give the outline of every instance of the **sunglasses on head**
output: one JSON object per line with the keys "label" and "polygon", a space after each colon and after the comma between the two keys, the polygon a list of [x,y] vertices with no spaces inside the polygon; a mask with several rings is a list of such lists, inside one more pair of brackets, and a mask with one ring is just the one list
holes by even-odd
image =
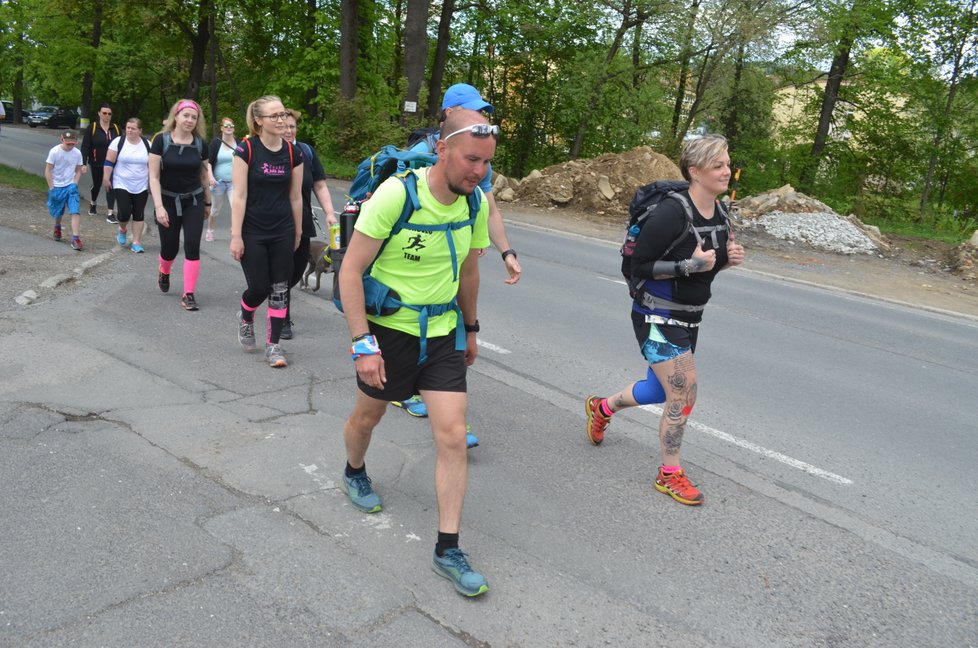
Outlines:
{"label": "sunglasses on head", "polygon": [[446,141],[453,136],[463,133],[470,133],[473,137],[482,138],[487,138],[491,136],[498,138],[500,130],[498,125],[482,124],[474,124],[455,131],[441,138]]}

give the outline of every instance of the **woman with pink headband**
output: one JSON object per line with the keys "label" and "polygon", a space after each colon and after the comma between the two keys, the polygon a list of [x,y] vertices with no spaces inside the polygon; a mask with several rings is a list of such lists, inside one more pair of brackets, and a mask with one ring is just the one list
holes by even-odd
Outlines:
{"label": "woman with pink headband", "polygon": [[171,270],[180,247],[180,236],[182,230],[184,250],[182,307],[188,311],[196,311],[199,307],[195,298],[195,288],[200,270],[200,246],[205,220],[211,208],[208,155],[204,142],[204,119],[199,105],[191,100],[184,99],[177,102],[172,108],[163,130],[152,142],[149,158],[149,184],[155,207],[161,246],[159,264],[158,286],[163,293],[169,292]]}

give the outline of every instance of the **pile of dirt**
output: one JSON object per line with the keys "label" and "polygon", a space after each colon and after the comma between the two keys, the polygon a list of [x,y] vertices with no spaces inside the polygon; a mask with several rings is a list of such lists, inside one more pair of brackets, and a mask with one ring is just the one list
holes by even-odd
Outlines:
{"label": "pile of dirt", "polygon": [[616,216],[627,216],[628,205],[639,187],[658,180],[681,180],[682,176],[678,167],[665,156],[645,146],[622,153],[602,155],[591,159],[574,160],[531,172],[527,177],[519,181],[498,177],[494,187],[500,200],[522,202],[541,207],[561,207]]}

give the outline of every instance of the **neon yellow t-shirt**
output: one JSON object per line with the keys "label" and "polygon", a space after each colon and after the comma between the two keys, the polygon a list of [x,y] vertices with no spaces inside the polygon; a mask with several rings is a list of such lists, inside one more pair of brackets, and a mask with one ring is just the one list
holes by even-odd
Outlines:
{"label": "neon yellow t-shirt", "polygon": [[[490,244],[488,232],[488,205],[484,195],[474,227],[465,227],[452,231],[420,232],[404,228],[388,242],[374,264],[371,275],[397,292],[401,301],[416,305],[449,303],[457,294],[459,285],[453,278],[451,256],[447,236],[453,236],[459,271],[470,250],[485,248]],[[400,216],[407,195],[403,180],[393,176],[380,185],[363,207],[354,228],[372,239],[385,240]],[[426,168],[417,172],[417,190],[421,209],[413,212],[409,220],[411,224],[440,224],[467,220],[470,214],[466,197],[460,196],[452,205],[444,205],[434,198],[428,185]],[[394,314],[382,317],[368,316],[370,321],[419,337],[418,311],[402,307]],[[427,336],[434,337],[455,333],[456,313],[450,311],[428,320]]]}

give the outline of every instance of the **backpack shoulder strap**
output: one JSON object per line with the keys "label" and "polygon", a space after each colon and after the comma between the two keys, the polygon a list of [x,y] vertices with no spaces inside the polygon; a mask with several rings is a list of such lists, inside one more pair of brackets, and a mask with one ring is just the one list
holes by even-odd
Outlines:
{"label": "backpack shoulder strap", "polygon": [[694,224],[692,206],[687,198],[679,192],[670,192],[665,198],[672,198],[679,202],[683,209],[686,221],[686,226],[680,235],[665,249],[660,258],[663,258],[685,239],[691,232],[697,240],[697,245],[701,245],[703,242],[702,236],[695,228]]}
{"label": "backpack shoulder strap", "polygon": [[[373,260],[364,272],[365,276],[369,274],[374,264],[381,254],[389,241],[398,233],[402,230],[415,210],[420,208],[417,192],[417,181],[412,172],[399,175],[405,188],[405,198],[401,213],[390,231],[378,250]],[[409,180],[408,176],[412,176]]]}
{"label": "backpack shoulder strap", "polygon": [[145,137],[141,137],[143,143],[148,153],[150,151],[151,147],[151,141],[149,140]]}
{"label": "backpack shoulder strap", "polygon": [[248,153],[247,160],[247,164],[250,168],[253,159],[253,155],[252,148],[250,138],[245,138],[244,140]]}
{"label": "backpack shoulder strap", "polygon": [[303,153],[304,157],[308,159],[304,160],[309,163],[312,159],[313,155],[311,147],[308,143],[297,141],[298,144]]}
{"label": "backpack shoulder strap", "polygon": [[290,173],[294,165],[294,158],[293,147],[292,143],[287,140],[284,141],[288,147],[289,157],[290,163],[289,167]]}

